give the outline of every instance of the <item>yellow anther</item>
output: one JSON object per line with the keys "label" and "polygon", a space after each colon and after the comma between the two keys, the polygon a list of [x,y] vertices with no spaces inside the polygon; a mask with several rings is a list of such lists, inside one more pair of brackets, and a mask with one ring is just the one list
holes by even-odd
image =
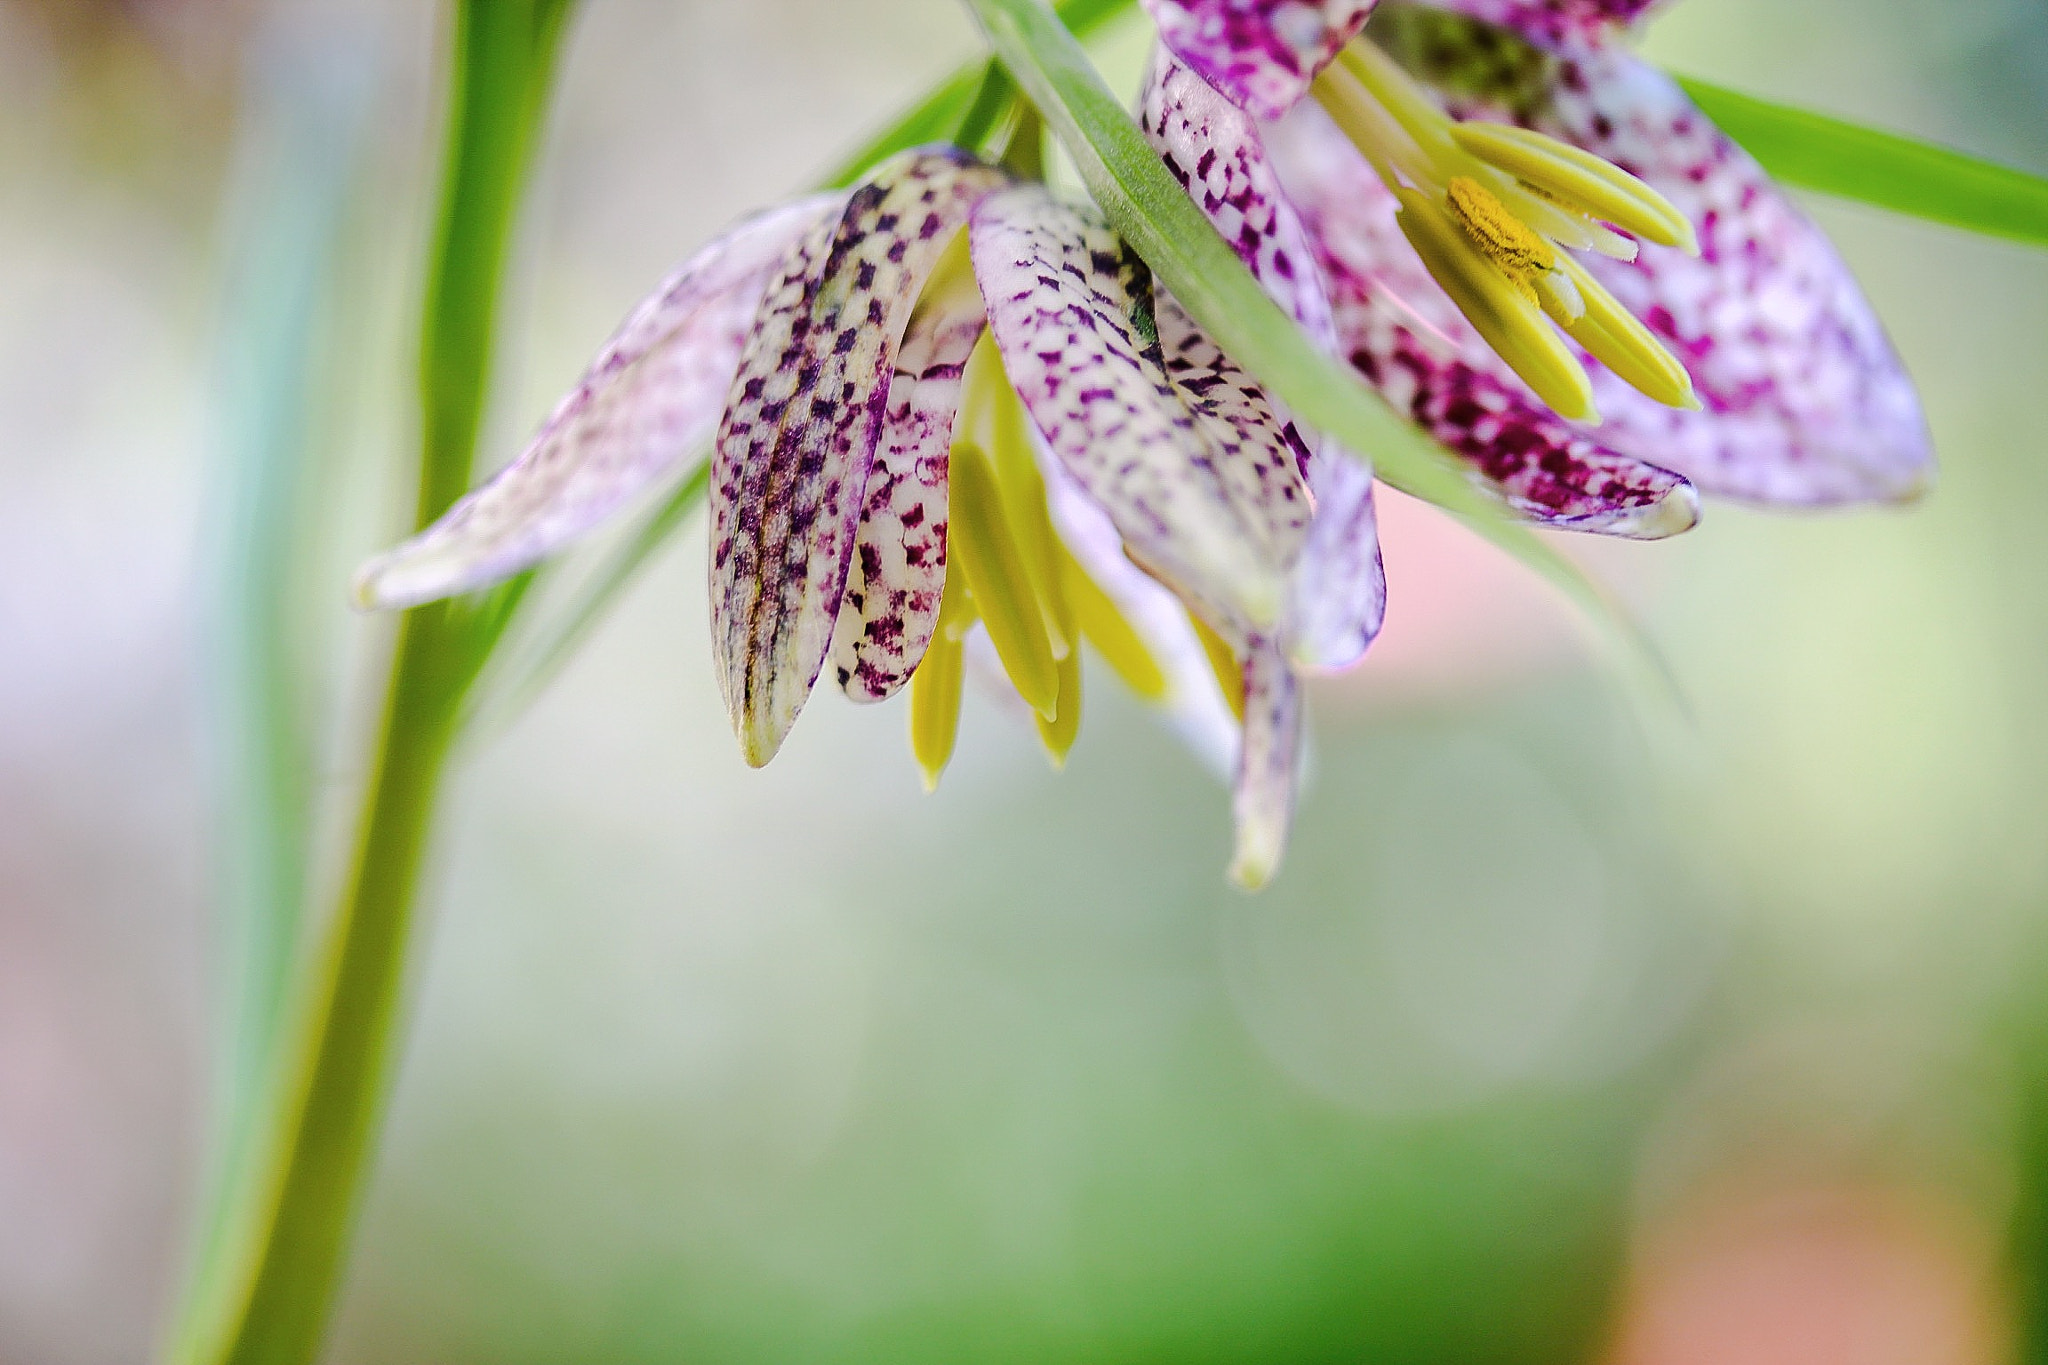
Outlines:
{"label": "yellow anther", "polygon": [[1577,342],[1626,382],[1658,402],[1677,408],[1698,409],[1700,405],[1687,370],[1649,329],[1578,264],[1566,258],[1565,265],[1585,302],[1584,316],[1566,329]]}
{"label": "yellow anther", "polygon": [[964,677],[964,652],[962,642],[977,613],[963,575],[949,572],[944,588],[935,635],[912,676],[910,687],[910,738],[913,755],[919,766],[927,793],[935,790],[956,744]]}
{"label": "yellow anther", "polygon": [[1245,692],[1242,669],[1230,645],[1198,615],[1190,613],[1189,618],[1220,689],[1234,716],[1241,724],[1244,717]]}
{"label": "yellow anther", "polygon": [[[1405,187],[1395,191],[1402,207],[1396,219],[1427,269],[1493,350],[1558,414],[1576,422],[1597,423],[1589,381],[1575,355],[1551,329],[1532,297],[1534,288],[1516,286],[1474,243],[1470,235],[1419,192]],[[1576,274],[1573,283],[1584,285]]]}
{"label": "yellow anther", "polygon": [[1555,269],[1558,254],[1552,245],[1508,211],[1494,194],[1472,177],[1460,176],[1449,180],[1445,198],[1448,210],[1476,247],[1531,303],[1539,302],[1534,279]]}
{"label": "yellow anther", "polygon": [[978,446],[956,443],[950,454],[949,566],[962,572],[1007,675],[1027,704],[1050,720],[1056,715],[1058,692],[1057,666],[1045,628],[1044,614],[1032,589],[1029,573],[1006,521],[993,469]]}
{"label": "yellow anther", "polygon": [[1169,693],[1169,680],[1139,632],[1133,627],[1118,605],[1061,543],[1058,548],[1066,599],[1072,610],[1080,633],[1087,638],[1134,694],[1147,701],[1163,701]]}
{"label": "yellow anther", "polygon": [[1053,718],[1034,717],[1042,743],[1055,769],[1062,769],[1078,734],[1082,707],[1082,669],[1079,649],[1075,649],[1059,662],[1057,712]]}
{"label": "yellow anther", "polygon": [[1459,147],[1523,181],[1528,187],[1589,218],[1608,222],[1645,240],[1698,255],[1698,246],[1691,222],[1667,199],[1644,182],[1593,153],[1527,129],[1494,123],[1466,123],[1453,126],[1451,135]]}

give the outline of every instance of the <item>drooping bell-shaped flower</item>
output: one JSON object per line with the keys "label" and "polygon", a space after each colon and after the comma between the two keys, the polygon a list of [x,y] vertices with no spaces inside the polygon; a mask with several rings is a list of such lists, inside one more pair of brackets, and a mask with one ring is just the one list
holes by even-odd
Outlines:
{"label": "drooping bell-shaped flower", "polygon": [[637,309],[521,456],[420,535],[364,566],[357,587],[366,606],[404,606],[486,585],[544,558],[676,472],[710,438],[711,594],[715,667],[745,758],[758,765],[773,757],[825,668],[853,700],[879,701],[912,683],[912,748],[930,783],[950,758],[969,632],[982,630],[1057,762],[1073,742],[1080,715],[1080,645],[1087,639],[1140,694],[1170,707],[1233,714],[1239,838],[1232,874],[1255,886],[1277,866],[1291,810],[1300,703],[1282,643],[1295,637],[1295,578],[1312,516],[1301,442],[1262,392],[1200,333],[1099,217],[962,153],[936,147],[899,156],[850,193],[810,198],[746,221],[700,253]]}
{"label": "drooping bell-shaped flower", "polygon": [[[1913,497],[1931,477],[1931,451],[1916,397],[1872,312],[1821,232],[1667,77],[1630,54],[1621,40],[1644,0],[1446,0],[1441,4],[1243,4],[1228,0],[1155,0],[1163,42],[1213,84],[1219,101],[1253,113],[1216,154],[1267,161],[1310,234],[1344,351],[1366,378],[1453,451],[1519,512],[1550,524],[1644,537],[1686,529],[1697,515],[1692,489],[1793,506]],[[1234,63],[1189,35],[1235,33]],[[1309,92],[1286,117],[1274,92]]]}

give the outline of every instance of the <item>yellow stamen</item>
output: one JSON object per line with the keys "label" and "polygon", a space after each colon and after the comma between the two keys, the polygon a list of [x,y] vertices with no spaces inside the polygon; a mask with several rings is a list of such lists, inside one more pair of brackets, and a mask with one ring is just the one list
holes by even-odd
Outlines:
{"label": "yellow stamen", "polygon": [[912,675],[909,724],[912,753],[920,768],[926,792],[934,792],[955,748],[964,679],[964,653],[962,642],[977,613],[963,576],[949,573],[943,592],[937,627],[925,655]]}
{"label": "yellow stamen", "polygon": [[1449,120],[1411,76],[1373,42],[1362,38],[1347,45],[1340,53],[1337,63],[1382,106],[1425,153],[1438,158],[1455,147],[1449,136]]}
{"label": "yellow stamen", "polygon": [[951,564],[963,573],[1007,675],[1027,704],[1049,720],[1056,717],[1058,694],[1057,665],[1046,630],[1044,613],[1032,589],[1030,576],[1005,517],[994,472],[979,446],[962,443],[951,448],[949,488],[949,544]]}
{"label": "yellow stamen", "polygon": [[1526,183],[1531,188],[1592,219],[1603,220],[1648,241],[1698,255],[1698,244],[1690,221],[1658,191],[1599,156],[1528,129],[1492,123],[1465,123],[1452,126],[1451,135],[1459,147]]}
{"label": "yellow stamen", "polygon": [[1229,644],[1198,615],[1190,613],[1189,618],[1221,691],[1234,717],[1242,724],[1245,700],[1242,668]]}
{"label": "yellow stamen", "polygon": [[1397,168],[1412,179],[1427,176],[1431,164],[1426,154],[1361,83],[1340,63],[1328,66],[1311,87],[1311,92],[1336,125],[1366,158],[1384,184],[1398,184]]}
{"label": "yellow stamen", "polygon": [[1074,622],[1063,589],[1057,552],[1058,539],[1050,517],[1045,486],[1032,445],[1028,416],[1005,375],[992,340],[986,332],[970,360],[970,369],[986,355],[983,373],[974,377],[980,379],[990,418],[990,448],[1005,515],[1044,614],[1047,632],[1055,658],[1064,661],[1078,644]]}
{"label": "yellow stamen", "polygon": [[1082,707],[1082,672],[1080,652],[1076,648],[1058,663],[1058,694],[1056,715],[1050,719],[1040,716],[1035,717],[1037,728],[1043,745],[1055,769],[1062,769],[1078,734]]}
{"label": "yellow stamen", "polygon": [[1166,675],[1136,628],[1132,626],[1112,597],[1094,580],[1062,543],[1058,548],[1066,600],[1070,604],[1080,630],[1134,694],[1147,701],[1164,701],[1170,687]]}
{"label": "yellow stamen", "polygon": [[1597,423],[1589,382],[1577,359],[1546,323],[1536,304],[1474,245],[1473,238],[1419,192],[1405,187],[1396,192],[1402,207],[1396,219],[1428,270],[1485,340],[1548,406],[1569,420]]}
{"label": "yellow stamen", "polygon": [[1564,263],[1586,305],[1583,317],[1566,327],[1572,338],[1625,381],[1654,400],[1672,407],[1697,410],[1700,406],[1687,370],[1649,329],[1579,265],[1567,258]]}
{"label": "yellow stamen", "polygon": [[1451,216],[1465,231],[1471,242],[1531,304],[1539,302],[1533,280],[1556,269],[1557,257],[1555,249],[1503,206],[1498,198],[1476,180],[1467,176],[1452,177],[1446,188],[1446,203]]}

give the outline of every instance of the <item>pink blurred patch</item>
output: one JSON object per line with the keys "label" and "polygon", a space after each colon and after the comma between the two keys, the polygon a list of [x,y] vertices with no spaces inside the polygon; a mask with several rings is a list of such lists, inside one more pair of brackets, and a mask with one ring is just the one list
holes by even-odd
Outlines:
{"label": "pink blurred patch", "polygon": [[1639,1253],[1608,1365],[1985,1365],[2006,1358],[2007,1342],[1987,1238],[1960,1212],[1898,1191],[1848,1187],[1754,1193],[1679,1213],[1654,1232]]}
{"label": "pink blurred patch", "polygon": [[[1445,699],[1525,683],[1534,675],[1581,667],[1591,658],[1587,631],[1570,604],[1535,574],[1440,511],[1381,484],[1378,488],[1380,533],[1388,581],[1386,624],[1361,666],[1323,681],[1322,694],[1339,703]],[[1656,558],[1670,547],[1585,536],[1540,533],[1610,589],[1629,611],[1640,613],[1653,598],[1663,575]]]}

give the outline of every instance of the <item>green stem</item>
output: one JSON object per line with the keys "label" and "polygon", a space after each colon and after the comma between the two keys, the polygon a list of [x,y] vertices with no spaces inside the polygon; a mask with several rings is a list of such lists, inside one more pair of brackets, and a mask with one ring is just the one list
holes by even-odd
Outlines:
{"label": "green stem", "polygon": [[[503,612],[439,605],[408,613],[400,628],[355,855],[342,899],[295,1000],[283,1078],[274,1085],[258,1150],[228,1182],[224,1228],[193,1281],[173,1358],[188,1365],[301,1365],[316,1358],[332,1307],[374,1135],[378,1130],[393,1053],[392,1026],[404,981],[413,912],[435,804],[465,692],[502,623]],[[447,160],[421,344],[422,451],[414,525],[427,525],[467,488],[489,370],[499,286],[514,219],[569,0],[461,0],[457,7]]]}

